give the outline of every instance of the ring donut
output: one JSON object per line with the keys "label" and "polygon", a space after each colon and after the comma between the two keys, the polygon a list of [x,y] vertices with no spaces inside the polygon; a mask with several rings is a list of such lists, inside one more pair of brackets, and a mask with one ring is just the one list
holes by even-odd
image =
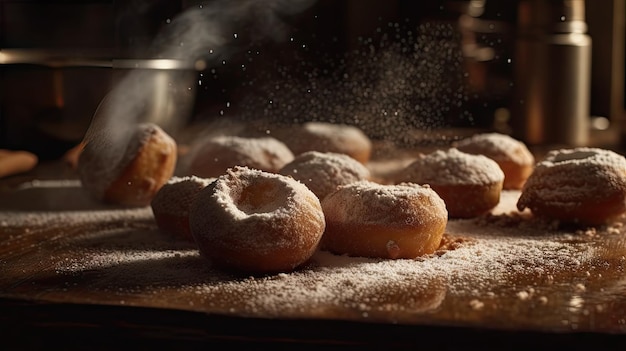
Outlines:
{"label": "ring donut", "polygon": [[275,273],[292,271],[310,259],[317,248],[325,227],[325,221],[320,202],[316,195],[300,182],[286,176],[238,166],[229,170],[200,192],[191,206],[189,216],[190,229],[201,253],[216,265],[228,270],[258,274]]}

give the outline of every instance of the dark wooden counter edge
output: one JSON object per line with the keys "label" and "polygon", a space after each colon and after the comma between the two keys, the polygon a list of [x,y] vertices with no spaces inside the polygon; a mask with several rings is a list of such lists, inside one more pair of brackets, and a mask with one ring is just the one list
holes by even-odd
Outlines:
{"label": "dark wooden counter edge", "polygon": [[56,349],[63,350],[106,350],[131,345],[144,348],[171,349],[206,346],[244,346],[248,349],[365,349],[419,349],[427,347],[439,350],[456,350],[491,349],[510,350],[551,349],[565,347],[569,350],[586,349],[623,349],[626,344],[626,335],[575,332],[571,333],[552,333],[532,331],[512,331],[462,327],[402,325],[333,320],[318,320],[300,319],[296,320],[247,318],[219,315],[212,315],[198,312],[140,307],[37,302],[29,300],[0,298],[0,334],[2,345],[11,345],[10,350]]}

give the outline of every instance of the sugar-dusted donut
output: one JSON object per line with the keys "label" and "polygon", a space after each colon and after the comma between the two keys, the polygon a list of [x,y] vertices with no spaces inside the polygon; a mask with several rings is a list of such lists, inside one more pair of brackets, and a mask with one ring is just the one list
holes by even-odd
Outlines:
{"label": "sugar-dusted donut", "polygon": [[466,153],[483,155],[496,161],[503,171],[505,175],[503,189],[510,190],[520,190],[528,177],[532,173],[535,162],[534,156],[523,142],[515,139],[508,135],[500,133],[484,133],[477,134],[454,143],[453,146],[459,150]]}
{"label": "sugar-dusted donut", "polygon": [[77,169],[82,185],[94,198],[108,203],[126,206],[148,206],[156,193],[173,175],[177,160],[177,143],[168,134],[155,124],[149,123],[143,123],[114,133],[107,130],[91,132],[84,142],[84,146],[78,160]]}
{"label": "sugar-dusted donut", "polygon": [[295,179],[303,183],[317,195],[320,200],[333,191],[339,186],[362,180],[369,180],[370,176],[370,170],[364,165],[351,157],[345,154],[326,152],[309,151],[298,155],[289,163],[282,168],[279,173],[290,176]]}
{"label": "sugar-dusted donut", "polygon": [[293,160],[294,156],[290,149],[283,143],[274,137],[248,137],[229,135],[220,135],[203,140],[195,145],[190,155],[191,160],[187,174],[205,178],[217,177],[225,173],[227,169],[236,166],[244,166],[272,173],[276,173],[287,163]]}
{"label": "sugar-dusted donut", "polygon": [[199,248],[201,254],[218,266],[228,270],[257,274],[284,272],[292,271],[308,261],[316,250],[325,228],[325,221],[320,202],[316,195],[304,185],[292,178],[282,175],[244,167],[234,167],[218,178],[198,194],[190,209],[189,218],[191,232]]}
{"label": "sugar-dusted donut", "polygon": [[613,151],[599,148],[579,147],[577,148],[552,150],[547,153],[542,161],[538,163],[523,188],[516,207],[521,211],[529,208],[533,215],[568,223],[587,225],[600,225],[605,224],[626,212],[626,159],[621,155]]}
{"label": "sugar-dusted donut", "polygon": [[393,259],[412,258],[433,253],[440,245],[448,219],[445,203],[437,193],[429,187],[411,183],[392,185],[385,185],[367,181],[359,181],[340,187],[322,200],[322,206],[326,220],[326,230],[322,239],[321,249],[343,255]]}
{"label": "sugar-dusted donut", "polygon": [[369,137],[359,128],[355,126],[346,124],[339,124],[327,122],[304,122],[306,123],[286,126],[277,126],[270,128],[271,135],[284,142],[296,156],[307,151],[330,152],[346,154],[360,162],[366,164],[370,159],[372,152],[372,143]]}
{"label": "sugar-dusted donut", "polygon": [[445,202],[450,218],[469,218],[478,216],[486,213],[492,209],[499,203],[504,179],[504,173],[495,161],[482,155],[475,155],[462,152],[455,148],[444,150],[437,150],[430,153],[421,155],[400,173],[400,181],[422,184],[429,184],[441,197]]}
{"label": "sugar-dusted donut", "polygon": [[165,184],[159,190],[151,201],[151,207],[156,223],[160,230],[177,237],[191,241],[194,241],[189,228],[189,210],[191,205],[200,191],[211,183],[216,178],[202,178],[194,176],[174,176]]}

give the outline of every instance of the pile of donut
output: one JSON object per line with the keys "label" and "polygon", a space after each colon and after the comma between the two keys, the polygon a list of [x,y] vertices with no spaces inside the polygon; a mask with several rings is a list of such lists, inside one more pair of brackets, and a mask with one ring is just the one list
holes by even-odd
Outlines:
{"label": "pile of donut", "polygon": [[529,210],[533,216],[583,225],[603,225],[626,213],[626,158],[606,149],[582,147],[549,151],[538,163],[525,144],[504,134],[492,133],[479,134],[452,142],[448,147],[422,153],[388,179],[375,178],[369,168],[373,142],[356,126],[319,122],[309,122],[258,131],[250,128],[227,128],[231,133],[217,132],[197,139],[182,154],[175,140],[155,124],[141,124],[127,132],[125,150],[120,156],[101,133],[85,139],[78,163],[78,172],[84,188],[97,199],[115,205],[151,207],[160,230],[196,243],[201,254],[217,266],[231,271],[258,274],[289,272],[305,265],[319,248],[340,255],[396,259],[410,259],[434,253],[440,246],[449,219],[472,218],[487,214],[498,205],[502,190],[519,190],[518,211]]}

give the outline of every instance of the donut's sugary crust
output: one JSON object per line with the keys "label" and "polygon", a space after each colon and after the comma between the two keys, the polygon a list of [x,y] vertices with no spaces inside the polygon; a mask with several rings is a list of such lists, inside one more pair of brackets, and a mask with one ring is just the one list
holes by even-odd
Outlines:
{"label": "donut's sugary crust", "polygon": [[588,225],[599,225],[604,224],[623,214],[626,210],[626,159],[621,155],[613,151],[599,148],[580,147],[576,148],[552,150],[546,154],[545,158],[536,165],[533,172],[525,184],[517,204],[518,209],[522,211],[528,209],[535,215],[564,222]]}
{"label": "donut's sugary crust", "polygon": [[319,199],[323,199],[327,195],[337,189],[338,186],[349,184],[353,182],[370,179],[370,171],[366,166],[349,156],[345,154],[326,152],[309,151],[298,155],[289,163],[284,166],[278,173],[289,176],[303,183],[317,195]]}
{"label": "donut's sugary crust", "polygon": [[194,176],[174,176],[168,180],[168,182],[162,186],[151,201],[151,208],[158,227],[163,231],[177,237],[192,241],[193,239],[189,227],[189,209],[200,190],[209,185],[216,178],[202,178]]}
{"label": "donut's sugary crust", "polygon": [[79,158],[77,169],[83,188],[97,199],[109,203],[127,206],[147,206],[157,192],[173,175],[177,160],[177,145],[174,139],[156,125],[151,123],[141,123],[116,138],[107,133],[91,133]]}
{"label": "donut's sugary crust", "polygon": [[217,177],[225,173],[227,169],[236,166],[244,166],[268,172],[276,173],[287,163],[293,160],[294,154],[284,143],[273,137],[246,137],[230,135],[222,135],[209,138],[199,143],[192,152],[192,160],[187,173],[205,178]]}
{"label": "donut's sugary crust", "polygon": [[244,167],[234,167],[218,178],[198,194],[190,209],[189,220],[191,231],[201,253],[215,264],[229,270],[257,274],[284,272],[292,271],[308,261],[316,250],[325,228],[325,220],[319,199],[306,186],[290,177]]}
{"label": "donut's sugary crust", "polygon": [[360,181],[340,187],[321,201],[326,220],[326,230],[322,239],[322,249],[341,255],[396,259],[411,258],[433,253],[439,246],[447,223],[448,215],[444,201],[430,187],[409,183],[394,185],[384,185],[368,181]]}
{"label": "donut's sugary crust", "polygon": [[498,164],[493,160],[482,155],[475,155],[462,152],[455,148],[444,150],[437,150],[425,155],[421,155],[401,172],[400,181],[422,184],[428,184],[445,202],[450,218],[467,218],[476,217],[486,213],[498,205],[504,181],[504,173]]}
{"label": "donut's sugary crust", "polygon": [[370,160],[372,152],[372,143],[369,137],[359,128],[353,125],[324,122],[307,122],[302,124],[283,127],[275,127],[271,129],[272,135],[285,143],[296,156],[307,151],[330,152],[346,154],[365,165]]}
{"label": "donut's sugary crust", "polygon": [[454,143],[454,146],[459,150],[466,153],[483,155],[496,161],[503,171],[505,175],[503,189],[512,190],[518,190],[522,188],[526,180],[534,168],[535,160],[534,156],[523,142],[515,139],[508,135],[499,133],[484,133],[477,134]]}

